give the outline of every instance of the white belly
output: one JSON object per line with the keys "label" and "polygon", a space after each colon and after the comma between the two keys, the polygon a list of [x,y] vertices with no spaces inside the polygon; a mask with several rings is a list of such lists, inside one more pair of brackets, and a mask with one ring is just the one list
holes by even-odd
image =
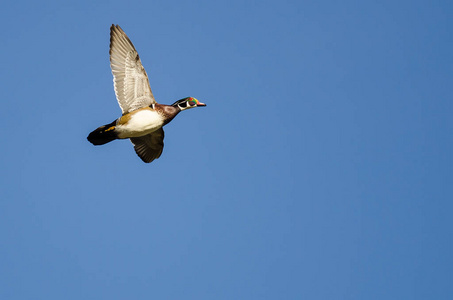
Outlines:
{"label": "white belly", "polygon": [[132,114],[130,119],[125,124],[117,125],[115,130],[117,133],[119,138],[123,138],[138,137],[149,134],[162,127],[163,123],[163,117],[154,110],[144,109],[146,110],[140,110]]}

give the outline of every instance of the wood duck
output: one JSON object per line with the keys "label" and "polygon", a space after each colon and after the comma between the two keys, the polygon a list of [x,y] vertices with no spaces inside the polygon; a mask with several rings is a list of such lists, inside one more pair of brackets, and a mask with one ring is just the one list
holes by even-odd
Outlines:
{"label": "wood duck", "polygon": [[112,70],[115,94],[123,115],[111,123],[100,127],[90,133],[86,139],[94,145],[102,145],[117,139],[130,139],[137,154],[147,164],[160,157],[163,150],[164,131],[162,127],[167,124],[181,111],[207,105],[192,97],[183,98],[170,105],[158,104],[153,95],[149,83],[148,77],[137,52],[131,41],[119,25],[112,25],[110,29],[110,65]]}

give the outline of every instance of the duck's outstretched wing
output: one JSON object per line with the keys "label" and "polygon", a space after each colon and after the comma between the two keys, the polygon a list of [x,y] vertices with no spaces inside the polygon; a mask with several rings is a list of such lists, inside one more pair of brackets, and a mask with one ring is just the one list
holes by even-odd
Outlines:
{"label": "duck's outstretched wing", "polygon": [[135,151],[140,158],[146,163],[149,163],[156,159],[160,157],[162,153],[164,145],[163,141],[164,139],[164,130],[161,128],[147,135],[140,137],[135,137],[130,139],[134,146]]}
{"label": "duck's outstretched wing", "polygon": [[114,86],[115,93],[119,104],[124,114],[137,109],[149,106],[154,103],[156,103],[150,87],[148,77],[135,48],[130,40],[119,25],[112,25],[110,29],[110,64],[113,76]]}

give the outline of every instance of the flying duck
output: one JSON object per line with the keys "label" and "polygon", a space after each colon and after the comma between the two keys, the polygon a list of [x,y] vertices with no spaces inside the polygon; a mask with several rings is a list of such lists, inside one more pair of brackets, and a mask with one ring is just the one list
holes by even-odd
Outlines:
{"label": "flying duck", "polygon": [[86,139],[94,145],[102,145],[117,139],[130,139],[137,154],[146,164],[160,157],[163,150],[164,131],[162,127],[167,124],[181,111],[207,105],[192,97],[187,97],[179,100],[170,105],[157,104],[150,87],[148,77],[137,52],[131,41],[119,25],[112,25],[110,29],[110,64],[113,76],[114,88],[117,100],[122,111],[122,116],[109,124],[104,125],[91,132]]}

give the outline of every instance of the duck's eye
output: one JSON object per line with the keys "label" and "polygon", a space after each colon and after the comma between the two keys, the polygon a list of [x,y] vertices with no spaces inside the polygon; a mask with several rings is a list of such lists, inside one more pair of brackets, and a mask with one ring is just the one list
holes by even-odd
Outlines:
{"label": "duck's eye", "polygon": [[192,100],[188,101],[188,102],[190,106],[195,106],[196,104],[196,102]]}

